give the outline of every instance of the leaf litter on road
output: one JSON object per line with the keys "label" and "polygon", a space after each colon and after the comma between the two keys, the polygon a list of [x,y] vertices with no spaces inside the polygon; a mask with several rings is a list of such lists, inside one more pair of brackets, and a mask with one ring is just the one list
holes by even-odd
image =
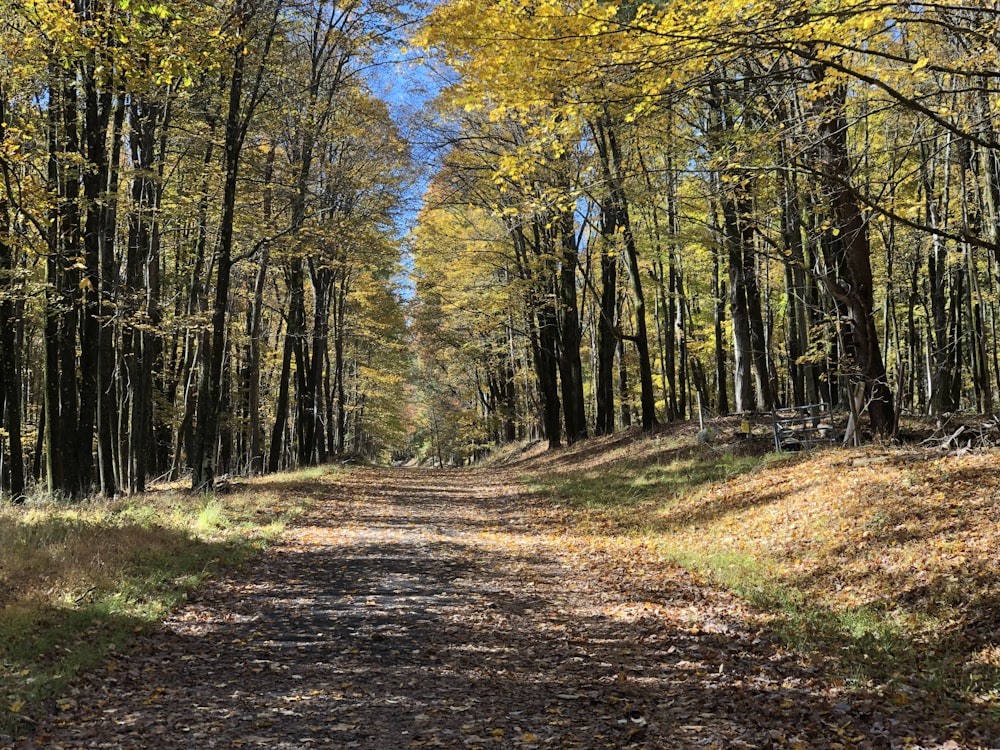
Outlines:
{"label": "leaf litter on road", "polygon": [[308,494],[319,498],[310,514],[256,563],[208,586],[153,633],[146,634],[133,652],[79,681],[39,726],[28,746],[60,748],[325,747],[388,750],[411,748],[852,748],[990,747],[989,729],[941,707],[854,687],[829,672],[826,661],[797,656],[770,637],[767,619],[659,557],[641,538],[578,532],[567,513],[525,492],[510,470],[453,470],[359,469],[313,481]]}

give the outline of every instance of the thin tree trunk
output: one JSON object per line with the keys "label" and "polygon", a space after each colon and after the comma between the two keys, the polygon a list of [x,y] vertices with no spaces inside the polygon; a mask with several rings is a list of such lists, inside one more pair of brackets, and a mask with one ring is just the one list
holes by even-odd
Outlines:
{"label": "thin tree trunk", "polygon": [[345,382],[346,376],[345,350],[347,298],[346,280],[342,279],[337,286],[337,298],[334,305],[334,385],[336,404],[336,435],[335,452],[342,455],[346,448],[347,415],[346,388]]}
{"label": "thin tree trunk", "polygon": [[[80,406],[76,451],[81,485],[87,489],[94,484],[94,437],[98,426],[102,395],[112,384],[103,378],[109,374],[109,368],[103,363],[113,360],[114,353],[104,348],[111,344],[110,337],[103,334],[101,318],[108,313],[104,308],[104,282],[102,278],[102,255],[113,254],[113,249],[106,244],[114,240],[114,212],[104,197],[117,194],[117,185],[110,184],[112,174],[117,174],[112,165],[108,151],[108,137],[117,139],[121,130],[108,134],[117,98],[110,87],[99,88],[94,64],[89,62],[82,66],[80,74],[83,90],[83,126],[86,167],[82,175],[85,211],[83,246],[86,269],[82,271],[82,303],[80,333]],[[109,497],[116,491],[113,476],[107,476],[106,468],[99,472],[103,491]],[[105,448],[111,435],[102,435],[99,443]],[[77,4],[77,13],[86,17],[84,8]]]}
{"label": "thin tree trunk", "polygon": [[724,195],[722,202],[724,242],[728,258],[730,307],[734,340],[735,411],[739,413],[756,411],[757,405],[752,372],[753,348],[744,274],[745,268],[743,262],[744,252],[741,246],[748,240],[745,236],[751,229],[740,227],[739,214],[732,200]]}
{"label": "thin tree trunk", "polygon": [[[658,422],[655,411],[655,395],[649,349],[646,316],[646,305],[644,296],[638,259],[638,251],[630,220],[623,189],[617,179],[615,188],[619,191],[616,199],[621,207],[621,221],[625,254],[625,266],[629,282],[635,325],[635,331],[633,339],[636,349],[639,370],[641,426],[645,432],[654,428]],[[609,139],[613,161],[617,174],[621,174],[621,157],[616,141],[612,135]]]}
{"label": "thin tree trunk", "polygon": [[[260,394],[261,388],[261,344],[265,287],[270,266],[270,244],[264,241],[261,246],[254,278],[252,298],[248,310],[246,326],[246,347],[243,371],[240,379],[245,395],[244,410],[246,421],[247,438],[246,459],[248,474],[253,475],[262,473],[265,468],[264,439],[261,416]],[[263,207],[263,218],[265,222],[271,222],[273,209],[273,190],[272,185],[277,147],[272,143],[266,157],[263,177],[265,188]]]}
{"label": "thin tree trunk", "polygon": [[725,281],[721,278],[720,259],[721,247],[712,253],[713,261],[713,307],[714,341],[717,396],[716,405],[719,415],[725,415],[729,414],[728,381],[726,363],[726,344],[724,338],[725,307],[727,296]]}
{"label": "thin tree trunk", "polygon": [[[224,143],[225,174],[218,245],[215,253],[216,291],[213,307],[210,345],[202,349],[197,426],[194,443],[192,467],[192,484],[195,489],[208,490],[212,488],[215,479],[219,416],[222,396],[223,361],[226,343],[226,329],[232,261],[233,233],[240,157],[245,130],[241,118],[245,66],[247,51],[242,45],[234,55],[233,71],[231,75]],[[237,10],[243,10],[242,0],[237,5]]]}
{"label": "thin tree trunk", "polygon": [[576,272],[578,264],[578,247],[575,233],[573,212],[564,210],[559,219],[559,234],[558,239],[560,259],[557,285],[560,302],[558,318],[559,324],[559,365],[567,443],[571,444],[587,436],[586,412],[583,385],[583,372],[580,353],[582,336],[580,328],[579,309],[576,284]]}
{"label": "thin tree trunk", "polygon": [[[755,411],[757,407],[756,394],[753,383],[753,345],[745,275],[747,269],[743,258],[752,257],[752,252],[744,246],[752,245],[752,228],[742,219],[749,215],[750,207],[745,197],[734,195],[722,185],[722,175],[716,175],[716,188],[719,196],[722,219],[721,233],[728,263],[730,314],[733,329],[734,379],[735,410],[739,413]],[[712,141],[719,140],[729,127],[725,106],[726,102],[720,83],[712,83],[709,87],[708,131]]]}
{"label": "thin tree trunk", "polygon": [[629,383],[627,353],[624,338],[620,338],[617,347],[617,379],[619,398],[619,419],[622,429],[627,429],[632,426],[632,402]]}
{"label": "thin tree trunk", "polygon": [[[2,480],[14,502],[21,500],[25,489],[24,460],[22,440],[21,390],[22,376],[20,350],[17,335],[20,325],[18,305],[15,296],[13,272],[17,265],[14,250],[6,240],[11,230],[11,211],[7,194],[4,189],[0,194],[0,399],[0,411],[3,427],[6,432],[6,459]],[[8,132],[8,104],[2,79],[0,81],[0,148]],[[10,184],[5,162],[0,164],[0,172],[4,185]]]}
{"label": "thin tree trunk", "polygon": [[[599,224],[600,238],[597,243],[600,258],[601,288],[597,320],[596,422],[594,431],[599,435],[613,434],[615,426],[614,401],[614,362],[617,343],[616,320],[618,289],[618,216],[613,200],[609,194],[602,204]],[[605,183],[610,185],[611,179],[610,154],[607,142],[608,116],[606,111],[595,123],[593,128]]]}
{"label": "thin tree trunk", "polygon": [[532,332],[532,340],[536,372],[543,405],[543,423],[550,450],[561,446],[561,426],[557,376],[557,359],[555,350],[557,342],[557,325],[555,311],[546,303],[535,315],[535,326]]}
{"label": "thin tree trunk", "polygon": [[[222,389],[223,363],[226,346],[227,326],[234,234],[234,224],[241,153],[249,124],[260,101],[261,76],[257,76],[249,92],[249,101],[244,103],[245,69],[249,48],[243,39],[238,39],[233,54],[233,68],[230,75],[224,145],[225,172],[218,243],[216,254],[216,293],[213,306],[211,343],[202,356],[202,383],[199,389],[198,422],[195,437],[192,484],[195,489],[210,489],[214,482]],[[253,0],[236,0],[232,22],[238,25],[240,34],[245,34],[255,12]],[[275,2],[270,23],[264,34],[259,65],[265,64],[276,30],[281,3]]]}
{"label": "thin tree trunk", "polygon": [[71,259],[80,258],[79,167],[67,162],[66,155],[80,154],[77,133],[77,98],[74,84],[55,61],[50,67],[52,86],[49,91],[48,142],[48,181],[57,199],[50,213],[49,233],[47,238],[49,253],[46,259],[44,388],[46,429],[44,446],[48,488],[50,492],[77,498],[83,489],[78,461],[81,454],[77,433],[79,415],[76,376],[77,296],[80,273]]}
{"label": "thin tree trunk", "polygon": [[291,364],[297,338],[304,334],[304,294],[303,289],[304,273],[301,259],[294,258],[286,275],[289,299],[288,321],[283,346],[282,360],[274,422],[268,460],[268,472],[273,473],[279,469],[289,411],[290,393]]}
{"label": "thin tree trunk", "polygon": [[323,374],[327,351],[329,335],[330,301],[330,289],[334,280],[329,269],[317,268],[310,259],[310,276],[314,292],[312,338],[312,357],[308,374],[309,381],[308,392],[311,399],[308,418],[311,422],[309,429],[309,444],[307,448],[308,455],[303,457],[303,461],[310,464],[326,462],[325,430],[323,423],[323,397],[325,390],[323,384]]}

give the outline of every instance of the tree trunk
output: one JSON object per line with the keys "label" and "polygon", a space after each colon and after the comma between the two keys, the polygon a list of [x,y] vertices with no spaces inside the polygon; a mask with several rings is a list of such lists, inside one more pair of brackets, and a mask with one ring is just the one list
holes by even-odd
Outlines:
{"label": "tree trunk", "polygon": [[[233,53],[233,68],[230,75],[225,132],[223,141],[225,170],[218,243],[215,256],[216,272],[216,293],[213,306],[211,340],[202,357],[201,376],[203,381],[199,389],[198,420],[193,449],[192,486],[197,489],[211,489],[214,483],[222,388],[223,366],[227,334],[227,316],[231,278],[235,212],[241,155],[248,127],[260,100],[261,74],[253,78],[247,101],[244,105],[245,66],[251,48],[244,39],[256,10],[253,0],[236,0],[232,20],[239,34]],[[264,30],[258,65],[264,67],[275,34],[282,3],[275,2],[269,26]]]}
{"label": "tree trunk", "polygon": [[159,223],[160,187],[156,178],[157,135],[165,125],[166,113],[163,106],[136,98],[131,104],[130,139],[132,162],[137,169],[131,185],[132,197],[123,296],[125,328],[122,334],[122,363],[125,376],[121,388],[127,419],[127,446],[122,466],[124,489],[133,494],[144,491],[147,476],[155,464],[156,452],[154,429],[154,364],[161,359],[162,344],[157,329],[160,322]]}
{"label": "tree trunk", "polygon": [[338,454],[343,454],[346,448],[347,415],[346,390],[346,373],[345,350],[347,299],[346,281],[342,280],[337,286],[336,299],[333,306],[334,342],[334,392],[336,404],[335,416],[336,424],[336,441],[333,445],[334,451]]}
{"label": "tree trunk", "polygon": [[674,312],[673,305],[667,303],[667,292],[665,284],[663,261],[654,261],[651,276],[656,286],[654,294],[654,316],[660,368],[661,392],[665,407],[667,421],[674,421],[676,417],[675,361],[674,340],[676,336],[670,325]]}
{"label": "tree trunk", "polygon": [[[785,283],[789,368],[794,405],[803,405],[816,402],[807,396],[807,382],[811,377],[811,365],[800,360],[806,355],[809,335],[806,308],[806,264],[800,224],[800,208],[796,182],[792,171],[783,168],[780,172],[782,192],[782,206],[781,227],[784,252],[786,256],[785,265]],[[783,142],[783,155],[788,152]]]}
{"label": "tree trunk", "polygon": [[557,285],[560,302],[558,318],[559,322],[559,365],[567,443],[571,444],[587,436],[586,412],[583,385],[583,372],[580,353],[582,336],[580,326],[576,284],[576,272],[578,261],[578,252],[572,212],[564,211],[559,220],[559,238],[560,260]]}
{"label": "tree trunk", "polygon": [[[617,252],[609,241],[603,239],[597,243],[600,253],[601,281],[601,291],[597,324],[596,418],[595,431],[598,435],[613,434],[615,425],[614,408],[614,361],[616,345],[617,275],[618,261]],[[606,220],[602,213],[602,228]],[[601,233],[607,235],[603,228]]]}
{"label": "tree trunk", "polygon": [[721,278],[720,259],[721,248],[712,252],[713,260],[713,280],[714,312],[713,316],[715,361],[717,398],[716,406],[719,415],[727,415],[729,411],[728,390],[728,381],[726,363],[726,345],[723,331],[725,319],[725,307],[727,295],[725,281]]}
{"label": "tree trunk", "polygon": [[323,397],[325,392],[323,377],[329,338],[329,325],[331,296],[330,292],[334,279],[330,270],[326,268],[318,268],[310,258],[309,268],[314,294],[313,304],[312,355],[308,376],[309,380],[308,392],[311,399],[308,418],[311,422],[309,432],[310,436],[309,455],[302,460],[307,464],[325,463],[327,456],[323,419],[324,411]]}
{"label": "tree trunk", "polygon": [[[954,401],[955,381],[959,376],[959,362],[956,357],[959,342],[951,336],[954,329],[948,310],[950,272],[948,266],[948,253],[944,239],[935,234],[931,236],[931,246],[927,259],[928,282],[930,294],[930,309],[933,328],[933,355],[934,367],[930,397],[930,411],[933,415],[956,411],[959,405]],[[922,147],[922,156],[920,168],[927,224],[933,228],[943,228],[939,205],[948,205],[950,188],[950,168],[948,155],[951,149],[950,137],[945,150],[943,195],[939,199],[935,192],[934,167],[930,152],[926,146]]]}
{"label": "tree trunk", "polygon": [[[203,168],[199,188],[198,206],[195,221],[194,258],[190,258],[185,312],[189,319],[206,312],[207,303],[203,278],[205,271],[205,261],[208,253],[210,180],[215,151],[214,146],[217,123],[215,117],[208,114],[208,131],[202,163]],[[199,325],[188,327],[184,332],[182,358],[178,380],[181,385],[181,405],[182,417],[177,429],[173,462],[173,474],[175,478],[181,474],[183,458],[186,467],[193,470],[194,452],[194,416],[197,409],[198,393],[195,380],[196,364],[201,358],[201,349],[206,346],[206,335]]]}
{"label": "tree trunk", "polygon": [[636,349],[639,369],[641,425],[644,432],[653,429],[657,424],[651,362],[649,351],[645,302],[638,259],[638,251],[634,234],[632,230],[627,201],[621,179],[623,166],[621,153],[613,133],[609,133],[609,146],[616,177],[613,186],[622,234],[625,254],[625,267],[628,277],[635,323],[634,342]]}
{"label": "tree trunk", "polygon": [[50,70],[52,85],[49,91],[48,128],[48,181],[56,200],[49,217],[50,222],[47,240],[49,253],[46,259],[44,396],[46,425],[44,446],[48,490],[53,493],[77,498],[83,490],[79,461],[81,449],[77,436],[79,409],[76,378],[76,344],[80,274],[78,260],[81,256],[79,200],[80,168],[66,159],[80,153],[77,132],[77,96],[73,82],[57,63],[52,63]]}
{"label": "tree trunk", "polygon": [[561,446],[561,431],[560,406],[557,377],[557,359],[555,349],[557,342],[557,324],[555,312],[549,304],[544,304],[535,314],[535,325],[532,331],[532,345],[539,388],[542,399],[543,413],[543,423],[550,450]]}
{"label": "tree trunk", "polygon": [[[756,393],[753,382],[753,343],[746,278],[747,265],[745,259],[752,258],[753,229],[745,220],[750,214],[751,207],[745,196],[736,194],[723,185],[723,174],[719,173],[715,177],[722,215],[721,235],[728,262],[730,309],[733,332],[735,407],[736,413],[751,412],[757,409]],[[709,84],[708,125],[711,147],[716,150],[722,149],[721,138],[730,128],[725,107],[727,101],[720,83]]]}
{"label": "tree trunk", "polygon": [[[22,439],[21,394],[22,377],[20,349],[17,339],[17,332],[20,326],[19,313],[13,273],[17,265],[14,250],[6,240],[11,230],[11,208],[6,192],[0,192],[0,400],[0,416],[6,434],[4,455],[0,455],[0,460],[4,459],[3,483],[14,502],[22,499],[25,488],[24,461]],[[8,104],[2,80],[0,82],[0,148],[8,131]],[[3,184],[9,184],[6,163],[0,163],[0,173],[3,177]]]}
{"label": "tree trunk", "polygon": [[622,429],[629,429],[632,425],[632,411],[633,407],[629,385],[627,353],[624,338],[619,338],[617,349],[617,379],[619,398],[619,419]]}
{"label": "tree trunk", "polygon": [[[264,242],[261,246],[254,277],[253,290],[246,321],[246,346],[243,371],[240,379],[244,396],[243,408],[246,420],[247,443],[246,452],[247,471],[251,475],[263,473],[265,466],[264,443],[260,403],[261,377],[261,344],[265,287],[270,266],[270,252],[268,243]],[[268,151],[265,163],[263,178],[265,186],[263,217],[266,223],[272,219],[273,193],[272,185],[276,153],[276,148],[273,143]]]}
{"label": "tree trunk", "polygon": [[[224,139],[224,157],[225,173],[218,244],[215,255],[216,291],[213,308],[210,346],[202,348],[197,426],[194,438],[192,469],[192,485],[194,489],[211,490],[215,479],[219,416],[222,394],[223,361],[226,345],[226,327],[231,277],[233,236],[239,165],[245,131],[241,116],[245,66],[247,51],[241,42],[234,56],[229,89],[227,116]],[[244,8],[241,0],[237,5],[238,12]]]}
{"label": "tree trunk", "polygon": [[757,406],[752,369],[753,357],[753,348],[743,263],[744,251],[743,246],[751,229],[740,226],[739,213],[733,201],[724,195],[722,201],[724,243],[728,259],[730,306],[734,343],[735,412],[739,413],[756,411]]}
{"label": "tree trunk", "polygon": [[[2,480],[12,499],[21,498],[25,490],[24,459],[22,445],[21,402],[21,369],[16,334],[19,325],[17,308],[12,290],[0,289],[0,400],[0,415],[5,432],[5,456],[3,476]],[[10,246],[0,239],[0,273],[5,275],[13,269],[14,257]],[[0,200],[0,237],[6,236],[9,216],[5,200]]]}
{"label": "tree trunk", "polygon": [[[820,159],[826,191],[837,234],[834,248],[837,255],[837,266],[845,272],[841,279],[824,279],[832,294],[844,307],[849,327],[845,341],[854,364],[856,376],[862,382],[872,428],[877,434],[888,435],[894,427],[894,404],[879,343],[874,313],[873,281],[870,248],[864,217],[851,187],[846,118],[847,95],[846,86],[835,84],[833,90],[824,97],[826,110],[820,126]],[[820,68],[817,79],[822,79],[823,73]]]}
{"label": "tree trunk", "polygon": [[[609,194],[601,205],[599,226],[600,236],[597,245],[600,257],[601,285],[597,325],[596,419],[595,430],[598,435],[613,434],[615,427],[614,400],[614,362],[617,343],[616,318],[618,291],[618,216],[612,199]],[[601,160],[602,172],[606,184],[611,184],[610,155],[607,140],[608,117],[606,113],[594,125],[594,137]]]}
{"label": "tree trunk", "polygon": [[[743,236],[744,242],[741,243],[743,270],[743,278],[750,329],[753,361],[756,372],[760,406],[768,412],[775,407],[776,380],[773,365],[769,354],[768,339],[764,322],[760,289],[757,270],[757,259],[753,244],[753,230],[749,229]],[[750,227],[746,216],[741,215],[741,222]],[[750,210],[749,205],[744,205],[741,199],[741,210]]]}
{"label": "tree trunk", "polygon": [[671,255],[670,266],[670,292],[672,312],[680,330],[679,335],[675,332],[672,338],[677,349],[675,360],[677,365],[677,377],[675,417],[683,420],[689,412],[690,395],[689,390],[689,363],[690,359],[688,346],[689,336],[693,328],[690,309],[684,288],[683,270],[679,256]]}
{"label": "tree trunk", "polygon": [[[105,416],[98,413],[104,401],[103,396],[111,387],[109,363],[113,362],[114,354],[110,349],[112,339],[103,330],[101,319],[109,313],[108,303],[113,300],[112,280],[102,278],[103,262],[113,252],[115,212],[107,197],[117,195],[117,184],[111,184],[111,177],[118,174],[112,164],[108,150],[109,137],[117,140],[121,128],[109,134],[113,112],[121,106],[111,88],[99,88],[94,64],[89,62],[81,66],[80,75],[83,91],[83,125],[86,168],[82,173],[85,213],[83,248],[86,268],[82,270],[82,303],[80,333],[80,409],[76,449],[81,485],[87,489],[94,484],[94,438],[99,422],[104,428]],[[112,496],[116,489],[113,475],[103,461],[98,474],[105,496]],[[99,453],[106,461],[111,433],[103,429],[99,439]],[[86,15],[83,8],[77,5],[77,14]]]}
{"label": "tree trunk", "polygon": [[297,339],[304,334],[304,294],[303,289],[304,273],[301,259],[293,258],[286,276],[289,299],[288,318],[284,341],[278,393],[268,461],[268,472],[272,473],[278,471],[283,448],[290,401],[290,389],[291,365]]}

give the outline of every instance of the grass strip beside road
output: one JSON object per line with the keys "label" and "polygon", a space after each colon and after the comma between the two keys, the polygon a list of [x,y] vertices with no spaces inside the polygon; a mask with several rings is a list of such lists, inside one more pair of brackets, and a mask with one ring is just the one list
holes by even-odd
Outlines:
{"label": "grass strip beside road", "polygon": [[195,495],[178,487],[155,490],[139,496],[69,503],[31,497],[24,505],[0,507],[0,740],[30,729],[34,716],[44,702],[58,695],[68,681],[126,646],[186,598],[188,592],[219,571],[243,563],[282,534],[285,524],[308,505],[308,498],[297,492],[304,480],[320,476],[317,469],[308,477],[305,472],[231,486],[217,493]]}

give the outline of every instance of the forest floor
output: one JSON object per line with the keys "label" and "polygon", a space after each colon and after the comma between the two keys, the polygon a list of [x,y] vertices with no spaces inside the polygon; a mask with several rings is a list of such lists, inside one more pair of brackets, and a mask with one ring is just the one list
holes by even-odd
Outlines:
{"label": "forest floor", "polygon": [[[915,686],[846,677],[836,661],[820,651],[790,648],[776,629],[776,617],[670,560],[649,534],[628,529],[606,508],[587,508],[559,500],[561,472],[600,471],[599,457],[630,450],[624,442],[541,456],[505,467],[443,470],[357,468],[294,485],[267,488],[312,504],[280,542],[249,565],[209,584],[128,651],[73,683],[18,748],[355,748],[381,750],[412,748],[968,748],[1000,746],[986,708]],[[723,480],[708,482],[692,509],[707,534],[715,496],[742,510],[749,506]],[[791,469],[781,463],[750,478],[781,489]],[[614,494],[631,469],[605,465],[604,493]],[[534,471],[538,483],[525,483],[525,471]],[[676,449],[649,439],[643,445]]]}

